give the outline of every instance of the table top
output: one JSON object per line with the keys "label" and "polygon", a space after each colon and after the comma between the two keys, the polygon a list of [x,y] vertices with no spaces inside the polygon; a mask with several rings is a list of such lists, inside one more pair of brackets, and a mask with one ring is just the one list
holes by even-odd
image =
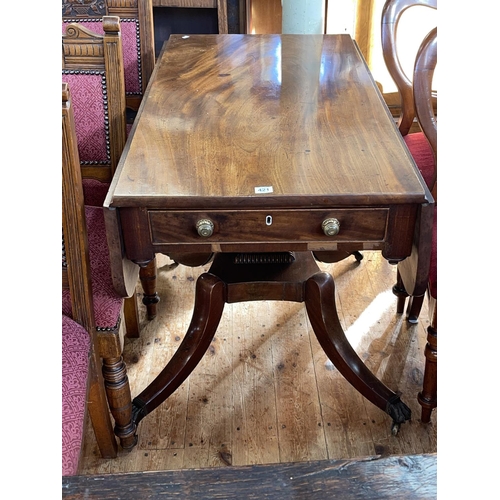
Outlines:
{"label": "table top", "polygon": [[192,209],[203,207],[240,209],[262,207],[299,208],[416,203],[424,203],[431,198],[356,45],[349,35],[171,35],[158,60],[106,200],[105,206]]}
{"label": "table top", "polygon": [[435,499],[437,492],[437,454],[418,455],[382,456],[343,460],[323,460],[319,461],[217,468],[152,471],[94,476],[75,476],[62,478],[62,497],[69,500],[79,498],[98,499],[175,498],[204,499],[273,499],[296,498],[312,500],[330,498],[369,500],[384,498],[403,498],[407,500],[420,500]]}

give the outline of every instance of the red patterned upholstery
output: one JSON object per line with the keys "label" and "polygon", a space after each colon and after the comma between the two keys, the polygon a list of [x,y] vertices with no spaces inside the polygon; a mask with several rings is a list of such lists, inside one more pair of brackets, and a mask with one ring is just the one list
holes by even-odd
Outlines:
{"label": "red patterned upholstery", "polygon": [[[82,179],[83,188],[85,204],[89,206],[102,207],[108,191],[111,184],[92,179]],[[131,130],[132,124],[127,124],[127,136]]]}
{"label": "red patterned upholstery", "polygon": [[[111,328],[115,328],[120,315],[123,299],[115,292],[112,281],[110,266],[109,250],[107,244],[104,217],[102,208],[86,206],[85,211],[88,234],[89,253],[91,270],[92,291],[94,304],[94,314],[97,327],[101,329]],[[68,289],[63,290],[62,307],[62,313],[72,318],[71,307],[71,298]]]}
{"label": "red patterned upholstery", "polygon": [[98,207],[102,207],[109,188],[111,184],[92,179],[82,179],[83,188],[85,204],[89,206]]}
{"label": "red patterned upholstery", "polygon": [[107,99],[106,82],[104,72],[92,71],[76,71],[62,70],[62,81],[67,82],[72,92],[72,97],[75,120],[75,125],[80,163],[85,164],[110,164],[109,141],[109,129],[107,123]]}
{"label": "red patterned upholstery", "polygon": [[[132,19],[120,18],[121,35],[124,64],[125,82],[126,95],[141,95],[141,63],[140,52],[139,21],[136,19]],[[62,29],[65,34],[65,24],[72,22],[79,23],[95,33],[103,35],[102,21],[99,19],[89,19],[76,18],[72,19],[64,19]]]}
{"label": "red patterned upholstery", "polygon": [[71,319],[63,315],[62,320],[62,475],[76,475],[83,437],[86,406],[87,380],[89,365],[89,351],[91,342],[88,332],[82,326]]}
{"label": "red patterned upholstery", "polygon": [[403,138],[415,162],[427,185],[431,187],[435,168],[435,162],[433,152],[423,132],[415,132],[417,133],[406,134]]}

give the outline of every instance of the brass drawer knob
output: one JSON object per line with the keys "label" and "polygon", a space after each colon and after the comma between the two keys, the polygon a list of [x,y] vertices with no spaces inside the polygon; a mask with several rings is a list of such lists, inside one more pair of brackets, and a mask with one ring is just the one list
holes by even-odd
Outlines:
{"label": "brass drawer knob", "polygon": [[338,234],[340,229],[340,224],[337,218],[326,218],[322,223],[322,227],[323,231],[326,236],[334,236]]}
{"label": "brass drawer knob", "polygon": [[197,221],[196,225],[196,229],[200,237],[209,237],[213,234],[214,226],[213,222],[211,220],[207,219],[202,219]]}

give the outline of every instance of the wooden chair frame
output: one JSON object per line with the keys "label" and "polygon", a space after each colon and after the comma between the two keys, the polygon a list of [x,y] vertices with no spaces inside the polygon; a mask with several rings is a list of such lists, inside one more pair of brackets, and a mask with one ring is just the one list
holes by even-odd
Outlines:
{"label": "wooden chair frame", "polygon": [[62,0],[62,19],[80,20],[99,19],[105,16],[117,16],[124,20],[135,20],[137,24],[139,45],[139,73],[141,92],[137,94],[126,92],[126,104],[128,108],[137,111],[141,102],[155,64],[154,39],[153,8],[152,0],[90,0],[83,4],[75,0]]}
{"label": "wooden chair frame", "polygon": [[[413,81],[414,87],[415,109],[418,120],[424,133],[432,148],[437,166],[437,121],[431,101],[433,76],[437,63],[437,28],[433,28],[425,38],[420,47],[416,58]],[[421,418],[422,422],[426,423],[430,421],[432,410],[437,407],[437,298],[429,285],[427,292],[429,307],[429,316],[430,324],[427,330],[427,343],[425,349],[425,366],[422,390],[418,395],[418,401],[422,407]],[[434,196],[437,201],[437,182],[432,187]]]}
{"label": "wooden chair frame", "polygon": [[403,136],[409,133],[411,126],[416,115],[415,113],[412,82],[405,73],[399,60],[397,48],[397,35],[398,25],[402,15],[407,9],[416,6],[422,6],[437,9],[437,0],[387,0],[382,11],[382,29],[381,33],[382,41],[382,48],[384,60],[389,73],[394,81],[401,97],[401,114],[398,120],[398,126],[400,131]]}
{"label": "wooden chair frame", "polygon": [[96,351],[98,343],[95,325],[91,283],[89,255],[86,251],[88,244],[84,213],[83,190],[75,190],[74,186],[81,185],[81,176],[79,163],[75,165],[75,160],[78,156],[76,137],[74,131],[74,118],[70,103],[69,91],[67,85],[63,83],[62,88],[62,165],[63,169],[62,182],[62,217],[67,266],[63,268],[63,287],[69,287],[71,296],[73,319],[84,327],[89,333],[91,342],[88,410],[90,415],[97,441],[101,454],[105,458],[113,458],[117,456],[117,444],[110,417],[102,372],[97,368],[101,364]]}
{"label": "wooden chair frame", "polygon": [[[110,183],[116,169],[126,142],[126,109],[123,55],[120,32],[120,20],[118,16],[106,16],[102,18],[104,33],[103,37],[94,33],[77,23],[69,23],[66,29],[66,35],[62,35],[62,65],[63,71],[99,71],[106,79],[109,140],[108,140],[110,160],[109,165],[91,165],[81,164],[82,177],[96,179],[102,182]],[[149,320],[156,316],[156,309],[159,299],[156,289],[156,259],[145,268],[141,268],[140,276],[144,292],[143,304],[147,307]],[[139,336],[129,329],[129,336]]]}
{"label": "wooden chair frame", "polygon": [[[111,331],[99,331],[96,325],[92,292],[91,274],[81,170],[79,161],[73,111],[68,84],[62,83],[62,113],[63,139],[62,143],[63,195],[63,229],[66,264],[62,270],[63,277],[62,281],[63,287],[69,287],[71,299],[73,319],[84,326],[88,330],[92,340],[92,377],[90,388],[89,410],[99,446],[103,457],[109,458],[116,457],[117,444],[114,435],[119,437],[124,448],[132,447],[137,439],[135,435],[136,428],[132,421],[131,393],[125,364],[122,357],[124,328]],[[109,415],[108,404],[115,421],[114,434]],[[134,295],[131,300],[136,300]]]}
{"label": "wooden chair frame", "polygon": [[[404,12],[413,7],[420,6],[437,10],[437,0],[386,0],[382,10],[381,31],[382,50],[385,63],[389,73],[396,84],[401,100],[401,112],[397,124],[402,137],[408,135],[416,117],[414,100],[413,75],[407,76],[403,69],[398,56],[397,43],[398,26]],[[407,310],[407,318],[410,323],[417,323],[425,296],[426,288],[422,286],[425,282],[427,271],[418,261],[418,249],[423,249],[425,245],[431,246],[430,242],[421,241],[417,239],[414,244],[415,252],[398,266],[397,281],[393,289],[394,294],[398,297],[397,308],[398,313],[403,313],[406,299],[410,295]],[[406,276],[403,281],[402,274]],[[435,182],[431,180],[431,185]]]}
{"label": "wooden chair frame", "polygon": [[62,36],[62,66],[63,72],[68,71],[94,71],[101,72],[106,79],[108,123],[109,129],[109,149],[110,161],[109,165],[82,165],[82,177],[87,178],[93,178],[103,182],[110,182],[120,159],[126,140],[126,114],[123,60],[119,18],[115,16],[107,16],[103,18],[104,36],[98,35],[75,23],[68,24],[66,34]]}

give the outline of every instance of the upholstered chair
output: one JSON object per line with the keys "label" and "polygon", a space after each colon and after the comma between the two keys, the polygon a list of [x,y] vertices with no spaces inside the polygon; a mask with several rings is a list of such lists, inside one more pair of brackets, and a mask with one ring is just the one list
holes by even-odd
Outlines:
{"label": "upholstered chair", "polygon": [[77,146],[74,116],[69,85],[63,82],[62,87],[62,189],[63,225],[62,314],[83,325],[90,335],[97,360],[96,364],[99,375],[104,381],[109,410],[104,411],[101,405],[94,418],[103,418],[111,412],[115,422],[114,433],[119,437],[123,448],[132,447],[136,442],[135,426],[132,422],[132,411],[131,394],[126,367],[122,357],[124,337],[127,327],[138,330],[137,317],[127,314],[128,324],[122,319],[125,315],[125,302],[129,301],[135,307],[135,296],[125,299],[117,294],[113,286],[108,246],[106,242],[106,233],[103,208],[84,205],[81,171]]}
{"label": "upholstered chair", "polygon": [[[126,142],[127,134],[126,129],[125,88],[120,19],[116,16],[103,16],[101,23],[104,34],[100,35],[91,31],[79,23],[70,23],[65,25],[66,30],[62,37],[62,80],[71,87],[79,159],[82,173],[85,204],[89,206],[102,207],[106,195]],[[156,309],[159,297],[156,291],[156,261],[152,260],[147,267],[141,269],[140,276],[144,292],[143,303],[147,308],[148,318],[153,319],[156,315]],[[105,237],[101,243],[107,242]]]}
{"label": "upholstered chair", "polygon": [[[433,192],[436,202],[436,206],[433,230],[431,260],[427,293],[428,300],[430,324],[427,329],[427,343],[425,349],[425,367],[422,391],[418,395],[418,400],[422,407],[421,420],[425,423],[430,421],[432,411],[437,405],[437,262],[438,258],[437,245],[437,181],[433,186]],[[416,59],[413,79],[415,104],[416,113],[422,129],[432,149],[437,168],[437,121],[432,104],[432,85],[434,73],[437,63],[437,27],[426,36],[421,45]]]}
{"label": "upholstered chair", "polygon": [[137,111],[148,83],[155,64],[153,15],[152,0],[88,0],[84,2],[73,0],[62,0],[63,34],[65,30],[64,25],[75,22],[100,35],[104,34],[102,21],[104,16],[119,16],[121,26],[121,39],[123,56],[126,99],[126,106],[132,110]]}
{"label": "upholstered chair", "polygon": [[[383,55],[388,71],[396,85],[401,99],[401,111],[397,125],[421,175],[431,191],[436,181],[436,171],[433,152],[423,132],[421,131],[410,133],[416,117],[414,101],[412,79],[413,75],[407,76],[404,71],[398,53],[398,28],[402,15],[411,8],[419,6],[437,10],[437,0],[386,0],[382,10],[381,25],[381,36]],[[408,322],[416,323],[421,310],[425,294],[417,296],[412,296],[408,302],[407,313]],[[398,296],[397,313],[403,313],[405,301],[407,295],[401,282],[401,277],[398,272],[397,281],[392,291]]]}
{"label": "upholstered chair", "polygon": [[[93,378],[89,371],[95,368],[91,362],[92,350],[92,343],[90,334],[83,326],[70,318],[63,315],[62,320],[62,475],[76,475],[83,446],[83,439],[87,418],[87,402],[89,398],[90,383]],[[116,456],[116,442],[112,429],[107,404],[102,410],[104,415],[108,415],[108,438],[106,443],[98,442],[102,455],[111,458]]]}

